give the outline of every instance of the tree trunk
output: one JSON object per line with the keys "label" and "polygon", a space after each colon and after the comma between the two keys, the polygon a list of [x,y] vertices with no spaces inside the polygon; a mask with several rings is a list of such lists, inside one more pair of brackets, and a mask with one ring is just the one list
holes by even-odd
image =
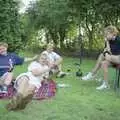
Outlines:
{"label": "tree trunk", "polygon": [[60,48],[64,48],[65,47],[64,44],[65,33],[65,29],[64,28],[60,28],[59,30],[60,42]]}
{"label": "tree trunk", "polygon": [[58,37],[56,29],[55,28],[50,30],[49,29],[50,34],[55,46],[59,45],[58,44]]}

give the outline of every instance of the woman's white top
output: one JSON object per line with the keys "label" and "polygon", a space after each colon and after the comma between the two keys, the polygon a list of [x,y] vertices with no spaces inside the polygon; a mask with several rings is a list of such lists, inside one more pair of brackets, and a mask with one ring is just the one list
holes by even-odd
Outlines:
{"label": "woman's white top", "polygon": [[49,76],[49,72],[47,72],[37,76],[33,75],[31,71],[35,69],[41,69],[42,71],[43,68],[47,70],[48,69],[49,69],[47,65],[43,65],[36,61],[32,62],[28,67],[28,72],[24,73],[21,73],[16,79],[16,81],[20,79],[19,78],[23,76],[27,76],[29,79],[29,84],[35,85],[37,89],[38,88],[41,86],[41,81],[44,80],[44,77],[48,77]]}

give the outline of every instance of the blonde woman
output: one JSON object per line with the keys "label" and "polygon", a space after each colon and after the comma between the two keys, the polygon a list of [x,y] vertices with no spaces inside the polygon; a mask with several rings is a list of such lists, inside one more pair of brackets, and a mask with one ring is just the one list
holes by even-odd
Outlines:
{"label": "blonde woman", "polygon": [[87,74],[87,75],[82,77],[82,80],[88,80],[93,79],[94,76],[100,68],[102,68],[104,72],[104,79],[102,85],[96,88],[98,90],[106,89],[109,88],[108,79],[108,69],[109,65],[114,64],[120,64],[120,36],[118,35],[118,31],[116,27],[111,25],[109,26],[104,29],[104,33],[106,46],[103,52],[103,53],[100,54],[98,58],[97,62],[95,66],[92,70],[92,71]]}

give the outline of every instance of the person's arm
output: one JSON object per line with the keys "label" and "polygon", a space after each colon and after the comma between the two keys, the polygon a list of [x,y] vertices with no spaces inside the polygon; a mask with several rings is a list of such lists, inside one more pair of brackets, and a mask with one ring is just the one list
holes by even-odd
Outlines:
{"label": "person's arm", "polygon": [[53,51],[53,56],[55,60],[54,63],[56,65],[60,65],[62,63],[63,59],[61,56],[54,52]]}
{"label": "person's arm", "polygon": [[106,44],[106,50],[110,52],[111,52],[109,41],[107,39]]}
{"label": "person's arm", "polygon": [[33,56],[35,57],[29,58],[25,57],[24,59],[24,57],[20,57],[20,56],[14,53],[13,54],[12,52],[11,57],[13,61],[13,64],[16,65],[21,65],[25,62],[27,62],[35,60],[37,57],[37,55]]}
{"label": "person's arm", "polygon": [[31,71],[34,76],[39,76],[45,73],[50,71],[50,68],[46,67],[42,67],[44,68],[40,68],[32,69]]}
{"label": "person's arm", "polygon": [[62,63],[63,59],[64,58],[60,57],[55,61],[55,65],[60,65]]}
{"label": "person's arm", "polygon": [[17,55],[18,54],[13,53],[11,54],[10,55],[10,59],[12,59],[13,65],[22,65],[24,61],[24,58]]}
{"label": "person's arm", "polygon": [[30,58],[26,57],[24,58],[24,62],[35,61],[33,60],[37,59],[38,55],[33,56],[35,57]]}
{"label": "person's arm", "polygon": [[103,51],[103,54],[105,57],[106,53],[108,54],[111,54],[111,50],[110,47],[109,42],[105,37],[105,47]]}

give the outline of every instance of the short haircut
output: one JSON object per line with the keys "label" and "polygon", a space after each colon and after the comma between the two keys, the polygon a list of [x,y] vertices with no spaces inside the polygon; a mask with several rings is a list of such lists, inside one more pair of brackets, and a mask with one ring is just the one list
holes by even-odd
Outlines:
{"label": "short haircut", "polygon": [[47,55],[48,54],[42,53],[39,55],[38,54],[36,61],[39,62],[39,60],[42,56],[43,57],[46,59],[48,58]]}
{"label": "short haircut", "polygon": [[4,46],[4,47],[8,48],[8,44],[4,42],[0,42],[0,46]]}
{"label": "short haircut", "polygon": [[54,44],[50,44],[50,42],[47,46],[47,48],[54,48]]}

